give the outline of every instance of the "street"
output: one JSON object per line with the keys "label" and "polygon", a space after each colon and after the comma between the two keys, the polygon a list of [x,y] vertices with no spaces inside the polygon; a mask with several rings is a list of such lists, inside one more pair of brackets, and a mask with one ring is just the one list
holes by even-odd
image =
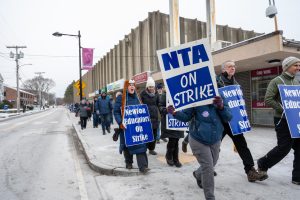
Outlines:
{"label": "street", "polygon": [[[18,199],[31,200],[52,200],[56,199],[67,200],[80,199],[84,200],[91,199],[100,199],[97,192],[97,186],[93,179],[94,172],[90,170],[86,164],[83,156],[79,155],[75,147],[72,135],[71,123],[67,120],[67,116],[64,109],[53,109],[41,113],[4,122],[0,122],[0,154],[1,158],[0,171],[0,200],[14,200]],[[90,190],[91,194],[87,195]],[[88,184],[88,191],[86,188]]]}
{"label": "street", "polygon": [[[198,164],[193,157],[189,147],[187,155],[181,152],[180,157],[183,164],[183,168],[170,167],[166,165],[164,158],[166,143],[162,142],[157,145],[158,156],[148,155],[151,170],[148,175],[120,176],[112,176],[102,175],[90,169],[77,141],[68,110],[60,107],[36,114],[6,121],[0,123],[0,153],[1,157],[0,172],[0,200],[92,200],[155,199],[185,200],[204,199],[203,191],[199,189],[191,172],[197,168]],[[232,142],[227,136],[223,142],[221,148],[220,158],[215,170],[218,174],[215,179],[216,191],[216,199],[227,200],[259,200],[280,199],[296,200],[300,193],[298,186],[291,184],[291,175],[293,156],[293,151],[277,165],[269,171],[269,179],[262,182],[249,183],[243,170],[242,162],[237,153],[233,152]],[[255,161],[276,144],[275,134],[272,128],[255,128],[252,132],[246,134],[247,141]],[[111,134],[103,136],[100,129],[93,129],[90,120],[88,126],[82,133],[88,135],[99,134],[103,139],[107,137],[111,138]],[[122,155],[118,154],[116,158],[112,157],[110,162],[117,158],[122,160]],[[115,151],[111,146],[104,147],[99,150],[110,148]]]}

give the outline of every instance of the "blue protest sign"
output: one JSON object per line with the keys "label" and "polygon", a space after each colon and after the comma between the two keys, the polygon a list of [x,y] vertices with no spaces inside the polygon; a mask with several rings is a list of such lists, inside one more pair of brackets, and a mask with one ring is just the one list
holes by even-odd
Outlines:
{"label": "blue protest sign", "polygon": [[152,127],[149,113],[147,105],[143,104],[139,104],[141,105],[136,105],[126,106],[124,112],[123,123],[125,126],[125,140],[126,146],[132,146],[136,145],[150,142],[154,141],[154,139],[152,131]]}
{"label": "blue protest sign", "polygon": [[290,132],[292,138],[300,138],[300,86],[298,85],[278,85],[279,90],[283,108],[284,110],[288,125]]}
{"label": "blue protest sign", "polygon": [[176,110],[180,110],[201,105],[211,104],[214,97],[218,95],[218,91],[215,76],[210,47],[206,38],[201,40],[195,41],[178,46],[157,51],[158,58],[163,78],[167,91],[170,95],[170,104],[174,106]]}
{"label": "blue protest sign", "polygon": [[5,104],[3,107],[4,110],[8,110],[8,105]]}
{"label": "blue protest sign", "polygon": [[245,106],[245,100],[244,100],[242,91],[239,85],[230,85],[232,86],[228,86],[220,88],[219,87],[219,92],[223,98],[230,108],[232,113],[232,118],[229,124],[233,135],[236,135],[241,134],[247,132],[251,130],[251,126],[248,117]]}

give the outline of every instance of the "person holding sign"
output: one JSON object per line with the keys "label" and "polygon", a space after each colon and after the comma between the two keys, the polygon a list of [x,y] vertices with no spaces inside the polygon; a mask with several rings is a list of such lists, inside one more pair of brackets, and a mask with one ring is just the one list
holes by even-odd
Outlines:
{"label": "person holding sign", "polygon": [[215,199],[214,190],[214,167],[216,164],[219,156],[219,152],[223,130],[224,130],[222,123],[222,121],[228,122],[232,116],[228,105],[224,104],[222,99],[220,96],[216,96],[213,101],[213,104],[211,104],[193,107],[177,112],[175,112],[175,108],[172,106],[168,106],[168,112],[170,113],[177,119],[184,122],[189,122],[189,143],[193,153],[200,165],[200,166],[193,174],[197,181],[198,186],[204,189],[204,194],[206,199],[213,200]]}
{"label": "person holding sign", "polygon": [[[263,181],[266,177],[266,176],[257,172],[257,171],[254,167],[254,161],[251,153],[247,145],[246,139],[245,138],[243,134],[239,134],[233,135],[230,125],[226,122],[227,123],[223,122],[224,129],[222,139],[227,135],[231,138],[235,146],[238,153],[242,160],[244,165],[244,169],[247,176],[249,182],[254,182],[258,180]],[[235,74],[235,70],[236,66],[234,61],[227,61],[222,64],[221,68],[222,72],[221,74],[217,76],[217,80],[218,88],[221,88],[226,86],[235,85],[239,85],[234,76]]]}
{"label": "person holding sign", "polygon": [[271,80],[267,88],[265,96],[265,101],[266,105],[271,107],[275,110],[274,119],[275,129],[277,137],[277,145],[264,156],[260,158],[257,162],[258,166],[258,170],[263,173],[268,177],[267,173],[268,169],[272,167],[282,160],[290,151],[293,147],[294,151],[294,157],[292,177],[292,184],[300,185],[300,138],[291,138],[291,136],[286,118],[284,114],[279,92],[278,85],[299,85],[298,81],[295,77],[297,73],[300,69],[300,59],[295,57],[288,57],[283,60],[282,65],[283,73]]}
{"label": "person holding sign", "polygon": [[157,155],[156,151],[155,150],[156,143],[157,131],[159,124],[158,109],[159,97],[157,93],[155,91],[155,82],[152,77],[149,77],[147,81],[145,90],[144,90],[140,93],[141,101],[148,106],[148,108],[150,115],[153,133],[155,139],[154,141],[147,144],[147,148],[149,149],[149,154],[153,155]]}
{"label": "person holding sign", "polygon": [[131,169],[134,167],[132,166],[133,160],[133,154],[136,154],[137,163],[139,168],[140,172],[145,174],[150,170],[148,167],[148,162],[147,153],[146,155],[147,148],[145,143],[137,144],[139,145],[129,146],[127,147],[125,143],[125,139],[124,130],[126,129],[125,124],[123,121],[125,113],[125,107],[128,106],[133,105],[137,105],[141,104],[141,103],[138,96],[136,92],[135,84],[135,80],[126,80],[124,84],[123,94],[118,96],[115,103],[114,108],[114,117],[120,128],[120,147],[119,149],[121,154],[123,152],[127,169]]}

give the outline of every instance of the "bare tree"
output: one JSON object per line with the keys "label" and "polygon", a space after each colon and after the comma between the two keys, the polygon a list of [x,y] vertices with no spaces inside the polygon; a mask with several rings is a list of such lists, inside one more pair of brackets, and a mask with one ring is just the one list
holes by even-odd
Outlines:
{"label": "bare tree", "polygon": [[55,82],[51,79],[49,78],[45,78],[41,75],[37,76],[34,77],[34,78],[24,81],[22,86],[25,90],[29,90],[32,94],[33,93],[39,97],[39,100],[41,100],[44,95],[45,94],[47,93],[48,94],[51,89],[55,86]]}

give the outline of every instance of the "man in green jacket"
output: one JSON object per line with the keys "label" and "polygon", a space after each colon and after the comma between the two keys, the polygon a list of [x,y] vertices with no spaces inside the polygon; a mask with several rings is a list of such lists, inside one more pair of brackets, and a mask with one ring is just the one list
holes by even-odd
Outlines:
{"label": "man in green jacket", "polygon": [[282,74],[278,76],[271,80],[267,88],[265,96],[265,101],[266,105],[271,107],[275,110],[274,119],[275,129],[277,137],[277,145],[264,156],[259,159],[257,163],[259,172],[265,174],[267,177],[267,170],[275,165],[279,162],[290,152],[291,148],[295,149],[294,150],[294,159],[292,177],[292,183],[300,186],[300,139],[291,138],[289,129],[286,118],[284,114],[279,92],[278,85],[282,84],[285,85],[299,85],[298,81],[295,77],[296,73],[300,71],[300,59],[293,57],[288,57],[282,61],[282,66],[283,70]]}

